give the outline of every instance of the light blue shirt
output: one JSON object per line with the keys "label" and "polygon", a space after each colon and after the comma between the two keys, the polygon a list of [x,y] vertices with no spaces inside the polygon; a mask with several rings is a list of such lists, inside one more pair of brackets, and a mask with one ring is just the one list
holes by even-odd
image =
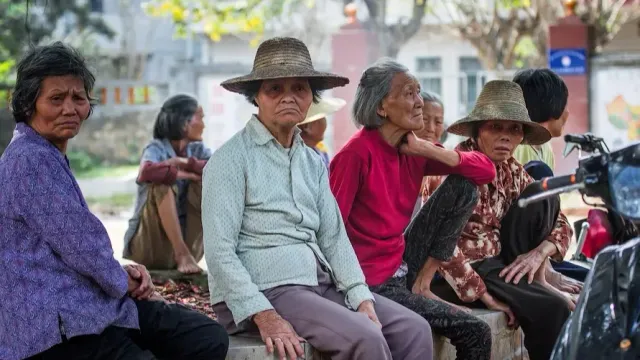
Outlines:
{"label": "light blue shirt", "polygon": [[205,254],[208,270],[212,304],[224,301],[232,313],[236,325],[261,311],[272,309],[272,305],[261,291],[283,285],[317,286],[317,261],[327,268],[337,289],[346,294],[346,305],[354,311],[364,300],[373,300],[353,249],[348,239],[339,209],[330,189],[326,167],[314,150],[305,146],[297,129],[291,149],[282,147],[255,115],[245,127],[212,155],[204,170],[202,208]]}

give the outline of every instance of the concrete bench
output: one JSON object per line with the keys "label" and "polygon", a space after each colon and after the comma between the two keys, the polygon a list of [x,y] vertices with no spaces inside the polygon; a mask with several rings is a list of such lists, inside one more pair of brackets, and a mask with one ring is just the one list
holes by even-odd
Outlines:
{"label": "concrete bench", "polygon": [[[497,360],[529,360],[522,340],[524,337],[521,329],[513,330],[508,329],[506,322],[506,317],[503,313],[486,310],[474,310],[472,313],[482,319],[489,324],[492,330],[493,345],[492,352],[492,359]],[[226,360],[278,360],[274,355],[269,356],[266,352],[266,347],[258,336],[244,335],[240,336],[231,336],[229,351]],[[455,348],[450,344],[448,339],[438,336],[434,336],[435,359],[442,360],[455,360]],[[309,360],[329,360],[316,352],[309,344],[304,344],[305,354],[305,358]]]}

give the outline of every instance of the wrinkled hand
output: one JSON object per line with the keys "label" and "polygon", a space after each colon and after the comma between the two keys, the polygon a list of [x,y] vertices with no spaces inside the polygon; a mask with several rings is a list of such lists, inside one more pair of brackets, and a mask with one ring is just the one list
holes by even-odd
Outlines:
{"label": "wrinkled hand", "polygon": [[524,254],[520,255],[509,265],[502,270],[499,274],[500,277],[504,277],[505,282],[509,283],[513,281],[514,284],[518,284],[521,279],[526,275],[528,275],[528,282],[530,285],[533,281],[536,273],[540,267],[545,261],[546,257],[542,252],[537,249],[534,249]]}
{"label": "wrinkled hand", "polygon": [[177,174],[177,179],[181,179],[199,182],[200,181],[202,180],[202,176],[192,172],[181,170],[179,170]]}
{"label": "wrinkled hand", "polygon": [[375,311],[373,302],[369,300],[362,302],[359,306],[357,310],[358,312],[363,313],[380,328],[382,328],[382,324],[380,322]]}
{"label": "wrinkled hand", "polygon": [[166,161],[170,164],[179,168],[180,169],[184,169],[188,164],[188,158],[180,157],[173,157]]}
{"label": "wrinkled hand", "polygon": [[503,303],[496,299],[487,292],[479,299],[485,304],[488,309],[503,312],[507,317],[507,323],[510,328],[514,329],[518,327],[519,325],[515,316],[509,306]]}
{"label": "wrinkled hand", "polygon": [[416,136],[414,132],[408,132],[405,137],[404,140],[399,149],[401,153],[408,155],[419,156],[424,156],[426,150],[430,147],[434,147],[436,146],[426,140],[421,139]]}
{"label": "wrinkled hand", "polygon": [[156,290],[152,282],[151,277],[144,265],[137,264],[123,266],[128,275],[128,288],[127,293],[133,298],[140,300],[146,300],[150,298]]}
{"label": "wrinkled hand", "polygon": [[286,360],[288,354],[289,360],[295,360],[299,357],[304,357],[304,352],[300,343],[303,339],[299,337],[289,322],[285,320],[274,310],[266,310],[255,315],[253,319],[259,330],[262,339],[266,345],[269,354],[274,353],[274,345],[277,350],[280,360]]}

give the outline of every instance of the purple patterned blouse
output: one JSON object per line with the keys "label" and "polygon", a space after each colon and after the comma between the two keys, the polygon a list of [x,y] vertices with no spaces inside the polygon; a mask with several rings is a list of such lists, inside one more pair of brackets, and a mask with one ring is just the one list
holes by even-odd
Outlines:
{"label": "purple patterned blouse", "polygon": [[101,333],[109,325],[138,329],[136,304],[127,295],[127,274],[114,257],[109,237],[101,222],[90,212],[65,157],[58,149],[28,126],[22,123],[17,125],[12,141],[0,159],[0,292],[0,360],[20,359],[37,354],[61,342],[64,335],[68,338],[80,335]]}

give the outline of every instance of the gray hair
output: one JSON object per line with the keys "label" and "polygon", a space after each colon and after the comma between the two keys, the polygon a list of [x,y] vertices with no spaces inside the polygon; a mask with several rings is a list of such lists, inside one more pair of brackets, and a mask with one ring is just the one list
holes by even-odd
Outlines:
{"label": "gray hair", "polygon": [[430,103],[436,103],[441,106],[444,110],[444,106],[440,96],[432,92],[426,91],[422,91],[420,94],[425,104]]}
{"label": "gray hair", "polygon": [[392,78],[399,73],[409,73],[408,68],[390,58],[381,58],[364,71],[362,75],[356,91],[352,114],[356,126],[371,129],[379,128],[385,121],[377,112],[383,99],[388,95],[391,90]]}

